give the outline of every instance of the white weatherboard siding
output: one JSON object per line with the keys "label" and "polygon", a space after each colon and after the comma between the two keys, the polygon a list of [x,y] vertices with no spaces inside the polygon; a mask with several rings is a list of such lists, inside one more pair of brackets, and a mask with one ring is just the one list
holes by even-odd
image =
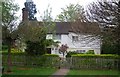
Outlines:
{"label": "white weatherboard siding", "polygon": [[[54,41],[60,41],[60,45],[59,43],[60,47],[62,44],[67,44],[69,48],[68,49],[67,51],[69,52],[70,51],[79,51],[84,50],[86,52],[89,50],[94,50],[95,54],[100,54],[100,40],[96,38],[94,36],[94,38],[94,40],[89,40],[89,38],[91,39],[92,38],[93,38],[93,37],[89,37],[88,39],[88,37],[86,38],[85,39],[85,35],[79,34],[81,35],[74,34],[76,33],[69,32],[69,34],[61,34],[61,39],[57,40],[59,39],[54,39]],[[59,54],[57,55],[62,56],[62,54],[60,54],[58,50],[54,50],[56,49],[54,48],[51,49],[51,54]],[[53,35],[52,34],[48,34],[46,37],[46,39],[53,39]],[[72,39],[73,36],[78,36],[78,41],[73,41],[73,37]]]}

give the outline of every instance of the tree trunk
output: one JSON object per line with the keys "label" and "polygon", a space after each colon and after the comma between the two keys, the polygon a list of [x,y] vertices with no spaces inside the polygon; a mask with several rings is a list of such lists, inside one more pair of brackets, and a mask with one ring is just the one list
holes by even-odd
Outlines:
{"label": "tree trunk", "polygon": [[64,57],[64,51],[63,53],[63,59]]}
{"label": "tree trunk", "polygon": [[12,72],[11,67],[12,62],[11,61],[11,41],[9,41],[8,46],[8,53],[7,64],[7,68],[8,66],[7,71],[8,72]]}

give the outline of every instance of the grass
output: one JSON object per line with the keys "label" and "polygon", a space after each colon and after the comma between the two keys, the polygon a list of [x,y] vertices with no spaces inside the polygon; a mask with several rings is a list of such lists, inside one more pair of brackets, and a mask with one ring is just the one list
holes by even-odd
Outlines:
{"label": "grass", "polygon": [[[33,76],[36,77],[36,76],[44,76],[47,77],[52,74],[57,70],[56,68],[51,68],[49,67],[49,68],[43,68],[42,67],[41,68],[39,67],[38,69],[37,67],[12,67],[12,72],[11,73],[7,73],[6,70],[5,71],[3,75],[3,77],[26,77],[26,76],[28,77],[31,76],[31,77]],[[7,69],[5,68],[5,69]]]}
{"label": "grass", "polygon": [[75,76],[76,77],[76,76],[81,77],[118,77],[118,76],[120,72],[116,70],[70,70],[67,76],[65,77],[71,77]]}

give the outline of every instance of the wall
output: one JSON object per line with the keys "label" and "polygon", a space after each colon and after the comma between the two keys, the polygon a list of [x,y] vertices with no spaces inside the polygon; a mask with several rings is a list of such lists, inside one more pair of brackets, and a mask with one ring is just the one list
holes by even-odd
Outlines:
{"label": "wall", "polygon": [[[95,54],[100,54],[100,40],[94,37],[87,37],[84,35],[83,34],[77,35],[75,33],[69,32],[68,36],[67,34],[62,34],[61,36],[61,40],[55,40],[53,41],[58,41],[62,42],[59,44],[61,47],[61,44],[67,44],[69,48],[68,49],[67,51],[72,51],[81,50],[85,50],[86,53],[88,50],[94,50]],[[79,41],[72,41],[72,36],[78,36],[79,38],[78,37]],[[46,39],[52,39],[53,38],[52,34],[48,34],[46,37]],[[60,54],[58,53],[57,52],[59,51],[56,51],[56,53],[56,54]],[[53,50],[52,50],[54,54],[55,51]]]}

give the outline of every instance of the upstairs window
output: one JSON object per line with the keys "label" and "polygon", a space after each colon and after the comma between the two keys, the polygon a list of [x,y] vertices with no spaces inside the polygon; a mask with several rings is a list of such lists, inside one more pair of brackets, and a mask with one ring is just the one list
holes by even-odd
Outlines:
{"label": "upstairs window", "polygon": [[56,34],[58,35],[54,35],[53,38],[53,39],[57,40],[61,40],[61,34]]}
{"label": "upstairs window", "polygon": [[72,36],[72,41],[76,42],[77,40],[78,42],[78,36]]}

